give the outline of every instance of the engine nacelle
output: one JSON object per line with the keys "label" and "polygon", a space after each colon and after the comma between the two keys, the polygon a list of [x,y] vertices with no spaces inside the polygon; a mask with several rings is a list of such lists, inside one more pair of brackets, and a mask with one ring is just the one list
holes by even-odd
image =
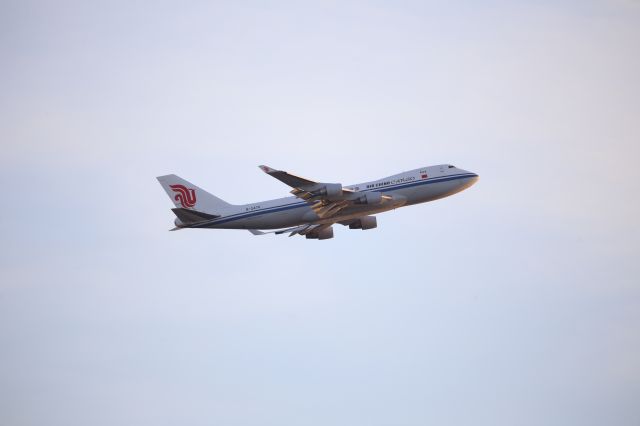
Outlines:
{"label": "engine nacelle", "polygon": [[378,192],[368,192],[359,197],[355,202],[355,204],[361,204],[374,205],[381,204],[382,202],[382,193]]}
{"label": "engine nacelle", "polygon": [[342,185],[339,183],[331,184],[326,184],[318,190],[313,191],[313,195],[323,196],[329,199],[340,199],[342,196]]}
{"label": "engine nacelle", "polygon": [[323,229],[318,232],[314,232],[307,234],[306,233],[306,238],[309,239],[316,239],[321,240],[330,239],[334,237],[333,229],[332,227],[328,227],[328,228]]}
{"label": "engine nacelle", "polygon": [[365,230],[372,229],[377,227],[377,220],[375,216],[366,216],[359,219],[353,223],[349,225],[350,230],[351,229],[360,229]]}

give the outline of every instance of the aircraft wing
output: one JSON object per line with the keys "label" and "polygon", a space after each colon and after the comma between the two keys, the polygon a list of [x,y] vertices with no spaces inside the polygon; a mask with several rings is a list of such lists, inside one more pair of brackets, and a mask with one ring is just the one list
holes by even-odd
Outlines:
{"label": "aircraft wing", "polygon": [[347,188],[343,188],[341,184],[337,183],[326,183],[314,181],[291,174],[285,171],[274,169],[264,165],[260,166],[262,171],[277,179],[293,188],[290,192],[297,197],[308,202],[319,217],[326,218],[334,215],[349,205],[355,203],[358,198],[355,191]]}
{"label": "aircraft wing", "polygon": [[254,235],[263,235],[271,233],[278,235],[286,233],[289,233],[289,237],[296,235],[306,235],[313,232],[318,232],[333,225],[332,222],[328,224],[306,224],[290,228],[271,231],[263,231],[255,229],[248,229]]}
{"label": "aircraft wing", "polygon": [[289,173],[285,171],[280,170],[276,170],[268,166],[260,165],[260,169],[264,172],[279,180],[288,185],[294,188],[299,187],[310,187],[318,183]]}

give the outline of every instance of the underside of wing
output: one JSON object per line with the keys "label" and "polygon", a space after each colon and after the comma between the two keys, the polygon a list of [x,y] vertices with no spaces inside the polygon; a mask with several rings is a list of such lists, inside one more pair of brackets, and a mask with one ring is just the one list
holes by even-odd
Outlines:
{"label": "underside of wing", "polygon": [[263,235],[271,233],[278,235],[289,233],[289,237],[296,235],[301,235],[311,239],[327,239],[333,237],[333,231],[331,227],[334,225],[330,223],[328,224],[306,224],[294,227],[279,230],[269,231],[262,231],[254,229],[248,229],[254,235]]}

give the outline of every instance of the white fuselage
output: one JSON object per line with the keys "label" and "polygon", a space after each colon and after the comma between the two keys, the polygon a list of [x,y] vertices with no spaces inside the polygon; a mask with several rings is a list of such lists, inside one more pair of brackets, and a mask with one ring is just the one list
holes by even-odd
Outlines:
{"label": "white fuselage", "polygon": [[375,206],[369,205],[354,205],[346,208],[337,215],[323,220],[318,217],[307,202],[295,197],[289,197],[236,206],[222,213],[221,217],[195,227],[219,229],[275,229],[307,224],[335,223],[382,212],[401,207],[435,200],[455,194],[473,185],[479,177],[475,174],[449,165],[438,165],[412,170],[373,181],[344,187],[359,192],[379,192],[393,197],[393,202]]}

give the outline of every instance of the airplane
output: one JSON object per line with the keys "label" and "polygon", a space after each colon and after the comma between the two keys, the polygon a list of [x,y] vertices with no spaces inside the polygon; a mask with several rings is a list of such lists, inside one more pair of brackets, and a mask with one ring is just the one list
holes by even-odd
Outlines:
{"label": "airplane", "polygon": [[368,182],[344,186],[339,183],[327,183],[314,181],[263,165],[259,166],[262,171],[291,187],[293,196],[241,205],[232,205],[174,174],[157,177],[159,182],[176,206],[172,210],[177,217],[174,222],[175,226],[171,231],[189,228],[224,229],[241,229],[250,231],[253,235],[276,234],[301,235],[309,239],[326,240],[334,237],[333,225],[337,223],[353,229],[367,230],[377,228],[377,219],[373,215],[398,208],[436,200],[455,194],[472,186],[480,178],[477,174],[446,164],[415,169]]}

